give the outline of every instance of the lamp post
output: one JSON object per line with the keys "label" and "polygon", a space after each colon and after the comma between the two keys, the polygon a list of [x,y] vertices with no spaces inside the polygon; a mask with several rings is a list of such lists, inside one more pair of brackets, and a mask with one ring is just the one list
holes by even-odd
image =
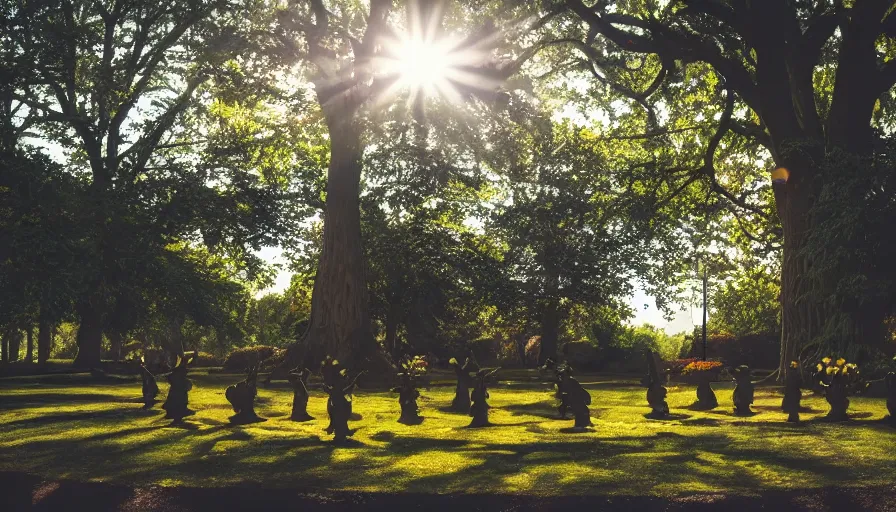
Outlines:
{"label": "lamp post", "polygon": [[702,358],[705,362],[707,358],[707,277],[706,266],[704,263],[703,268],[703,298],[702,335],[703,351]]}
{"label": "lamp post", "polygon": [[707,275],[706,264],[701,260],[700,256],[697,255],[695,269],[698,275],[698,277],[702,269],[702,290],[703,294],[702,311],[702,360],[706,362],[707,356]]}

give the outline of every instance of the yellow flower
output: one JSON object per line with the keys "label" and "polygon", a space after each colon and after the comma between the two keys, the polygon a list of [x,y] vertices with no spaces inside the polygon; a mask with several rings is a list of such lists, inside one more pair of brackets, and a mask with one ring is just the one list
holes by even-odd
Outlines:
{"label": "yellow flower", "polygon": [[831,362],[831,358],[830,357],[826,357],[822,359],[822,362],[825,364],[829,364]]}
{"label": "yellow flower", "polygon": [[798,362],[796,361],[791,361],[790,366],[792,368],[797,368],[798,366]]}
{"label": "yellow flower", "polygon": [[831,375],[833,373],[834,369],[834,367],[829,367],[826,369],[826,373],[829,375]]}
{"label": "yellow flower", "polygon": [[837,365],[840,366],[844,365],[846,362],[847,361],[843,358],[839,358],[836,362]]}
{"label": "yellow flower", "polygon": [[823,365],[819,363],[818,365],[817,363],[817,371],[822,371],[823,367]]}
{"label": "yellow flower", "polygon": [[453,365],[458,364],[456,358],[453,357],[449,359],[449,364]]}
{"label": "yellow flower", "polygon": [[334,359],[333,359],[331,363],[331,364],[335,366],[339,364],[338,360]]}

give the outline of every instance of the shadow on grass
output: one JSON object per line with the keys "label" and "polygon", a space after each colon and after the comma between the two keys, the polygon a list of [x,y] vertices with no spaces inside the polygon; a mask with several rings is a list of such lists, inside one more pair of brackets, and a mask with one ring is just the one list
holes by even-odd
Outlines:
{"label": "shadow on grass", "polygon": [[130,397],[125,397],[118,395],[95,393],[26,393],[28,394],[8,395],[4,396],[0,402],[0,410],[21,408],[38,405],[47,404],[52,404],[57,405],[69,403],[82,403],[86,402],[107,403],[142,403],[138,396]]}
{"label": "shadow on grass", "polygon": [[681,413],[670,413],[664,416],[660,417],[654,416],[653,412],[650,412],[643,415],[644,418],[652,421],[681,421],[686,420],[692,417],[692,415],[685,414]]}
{"label": "shadow on grass", "polygon": [[8,422],[0,424],[0,431],[10,428],[29,428],[43,426],[55,423],[61,423],[73,421],[118,419],[124,421],[129,421],[135,418],[157,416],[165,412],[157,409],[144,409],[141,407],[132,407],[130,408],[121,408],[88,412],[74,412],[42,415]]}
{"label": "shadow on grass", "polygon": [[[545,401],[523,404],[516,404],[506,405],[500,408],[509,411],[515,416],[527,415],[540,417],[550,419],[562,420],[559,415],[558,408],[558,400],[545,400]],[[567,419],[571,416],[568,412]]]}
{"label": "shadow on grass", "polygon": [[694,418],[690,419],[682,420],[682,425],[707,426],[716,427],[720,427],[726,424],[723,421],[711,418]]}
{"label": "shadow on grass", "polygon": [[[152,483],[162,476],[186,482],[198,479],[245,484],[245,475],[295,475],[293,480],[310,489],[336,489],[346,486],[374,486],[384,482],[402,482],[402,489],[408,493],[457,492],[500,492],[523,472],[536,483],[531,489],[562,481],[561,487],[586,488],[588,493],[600,495],[618,494],[621,475],[638,475],[622,486],[635,492],[648,492],[658,481],[671,488],[699,481],[704,485],[735,492],[753,492],[767,483],[749,465],[717,461],[746,461],[788,472],[803,472],[838,482],[855,483],[880,466],[859,462],[849,466],[832,464],[826,457],[815,457],[774,446],[755,448],[732,442],[730,437],[716,432],[684,435],[673,432],[659,432],[654,435],[567,436],[551,441],[518,444],[498,441],[476,441],[400,435],[386,431],[369,436],[386,447],[373,447],[355,439],[345,445],[334,444],[331,439],[307,434],[300,437],[271,439],[223,425],[197,427],[192,430],[170,429],[154,425],[112,432],[106,432],[79,439],[41,439],[28,443],[26,455],[57,463],[62,471],[79,464],[114,480],[124,474],[130,482]],[[395,462],[414,456],[430,457],[444,454],[465,462],[456,469],[441,469],[436,473],[411,469]],[[145,459],[158,451],[165,459],[135,466],[132,461],[135,456]],[[334,455],[345,449],[353,451],[350,459]],[[695,426],[716,419],[704,418],[690,421]],[[589,470],[569,471],[567,463]],[[801,427],[787,424],[789,431],[798,431]],[[227,442],[226,449],[214,449],[221,442]],[[536,428],[532,421],[518,424]],[[290,484],[278,481],[271,485],[280,486]],[[158,435],[143,436],[156,429]]]}
{"label": "shadow on grass", "polygon": [[[406,492],[397,494],[344,492],[306,493],[301,489],[268,489],[246,485],[221,488],[169,487],[134,488],[104,483],[84,483],[68,481],[45,481],[37,477],[18,473],[0,473],[0,489],[10,510],[70,510],[73,504],[89,504],[90,509],[101,510],[153,509],[159,512],[205,510],[277,510],[334,511],[355,510],[363,508],[381,510],[426,510],[430,512],[465,510],[513,510],[523,512],[546,510],[666,511],[723,509],[732,512],[762,510],[804,509],[813,504],[823,504],[829,510],[880,510],[880,505],[896,499],[896,492],[892,488],[842,489],[802,489],[765,493],[761,496],[743,496],[714,493],[692,493],[681,497],[619,496],[599,495],[554,497],[496,494],[460,494],[450,495]],[[554,488],[563,484],[560,475],[543,474],[535,477],[535,485],[540,488]]]}

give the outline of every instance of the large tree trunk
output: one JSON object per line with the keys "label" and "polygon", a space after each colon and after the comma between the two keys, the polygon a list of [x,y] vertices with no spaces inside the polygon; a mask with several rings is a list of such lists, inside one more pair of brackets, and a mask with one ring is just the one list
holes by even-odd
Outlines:
{"label": "large tree trunk", "polygon": [[[812,262],[804,251],[809,234],[815,228],[811,214],[814,198],[818,195],[815,163],[825,158],[820,150],[813,155],[790,160],[785,166],[792,170],[786,185],[775,185],[775,199],[784,234],[781,289],[782,317],[781,347],[778,379],[782,380],[791,361],[823,354],[817,352],[826,349],[844,357],[849,347],[882,339],[885,333],[884,322],[887,311],[883,304],[846,305],[829,297],[836,295],[841,273],[820,276],[812,270]],[[839,147],[848,151],[856,152],[862,149],[859,143],[844,144]],[[863,272],[860,268],[842,269],[846,272]],[[865,133],[857,128],[856,134]]]}
{"label": "large tree trunk", "polygon": [[112,328],[107,334],[110,342],[110,357],[113,361],[117,362],[121,360],[121,353],[123,338],[120,332]]}
{"label": "large tree trunk", "polygon": [[393,359],[393,361],[397,361],[400,356],[398,342],[398,331],[400,312],[401,314],[400,304],[389,304],[389,308],[386,315],[385,328],[385,345],[389,349]]}
{"label": "large tree trunk", "polygon": [[5,363],[9,361],[9,332],[5,329],[0,332],[0,360]]}
{"label": "large tree trunk", "polygon": [[808,344],[820,331],[820,317],[816,294],[809,293],[809,281],[807,274],[809,263],[802,251],[809,229],[810,194],[808,181],[802,177],[807,173],[802,169],[791,169],[792,178],[784,185],[776,185],[776,202],[784,233],[781,291],[782,317],[781,322],[781,343],[779,367],[779,379],[783,379],[790,362],[798,358],[800,349]]}
{"label": "large tree trunk", "polygon": [[19,354],[21,346],[21,342],[23,337],[21,332],[17,329],[11,329],[9,336],[9,361],[14,362],[19,360]]}
{"label": "large tree trunk", "polygon": [[27,344],[26,345],[26,354],[25,361],[30,364],[33,363],[33,325],[28,325],[26,329]]}
{"label": "large tree trunk", "polygon": [[322,248],[313,290],[309,330],[305,338],[305,364],[312,364],[330,354],[350,367],[373,352],[376,348],[370,329],[369,307],[361,240],[359,193],[362,164],[362,148],[359,128],[349,113],[331,113],[327,116],[332,150],[328,174]]}
{"label": "large tree trunk", "polygon": [[102,339],[103,330],[100,315],[95,308],[89,306],[81,307],[80,321],[76,339],[78,347],[78,352],[73,365],[81,367],[89,367],[99,365],[101,361]]}
{"label": "large tree trunk", "polygon": [[557,307],[553,305],[550,305],[545,307],[542,313],[540,349],[538,364],[543,365],[548,358],[556,360],[557,356],[560,322],[560,316]]}
{"label": "large tree trunk", "polygon": [[52,344],[52,327],[47,314],[42,310],[39,317],[38,332],[38,364],[44,364],[49,360]]}

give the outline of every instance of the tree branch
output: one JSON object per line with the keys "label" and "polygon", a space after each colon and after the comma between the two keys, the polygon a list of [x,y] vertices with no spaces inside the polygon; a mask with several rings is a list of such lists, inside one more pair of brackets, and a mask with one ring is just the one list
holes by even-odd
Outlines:
{"label": "tree branch", "polygon": [[[653,53],[668,61],[681,60],[685,62],[703,61],[711,65],[723,76],[728,84],[736,90],[744,101],[755,111],[759,112],[759,96],[752,78],[741,63],[725,57],[714,44],[686,34],[679,34],[665,29],[659,25],[641,20],[631,25],[650,36],[619,29],[605,18],[610,15],[600,16],[580,0],[565,0],[567,6],[590,26],[589,36],[600,34],[624,50],[636,53]],[[609,17],[615,21],[618,18]],[[622,24],[621,18],[618,24]]]}
{"label": "tree branch", "polygon": [[763,217],[767,216],[763,211],[735,196],[718,182],[714,165],[714,155],[723,137],[730,129],[734,105],[734,93],[730,88],[726,88],[726,93],[725,106],[720,119],[718,128],[708,144],[706,152],[704,156],[704,163],[703,170],[710,179],[712,191],[713,190],[721,194],[734,204]]}
{"label": "tree branch", "polygon": [[717,0],[684,0],[686,6],[676,12],[676,16],[706,15],[713,18],[732,29],[736,34],[745,39],[749,36],[749,32],[746,27],[742,18],[738,16],[732,8]]}
{"label": "tree branch", "polygon": [[121,155],[121,160],[133,156],[131,173],[134,175],[144,168],[154,152],[158,149],[158,144],[161,138],[174,122],[179,114],[186,108],[194,92],[205,80],[207,75],[203,72],[199,72],[187,82],[187,86],[167,111],[157,118],[155,125],[135,142],[130,148]]}
{"label": "tree branch", "polygon": [[730,131],[742,136],[754,139],[763,146],[774,153],[773,145],[770,137],[768,134],[760,125],[732,120],[729,127]]}

